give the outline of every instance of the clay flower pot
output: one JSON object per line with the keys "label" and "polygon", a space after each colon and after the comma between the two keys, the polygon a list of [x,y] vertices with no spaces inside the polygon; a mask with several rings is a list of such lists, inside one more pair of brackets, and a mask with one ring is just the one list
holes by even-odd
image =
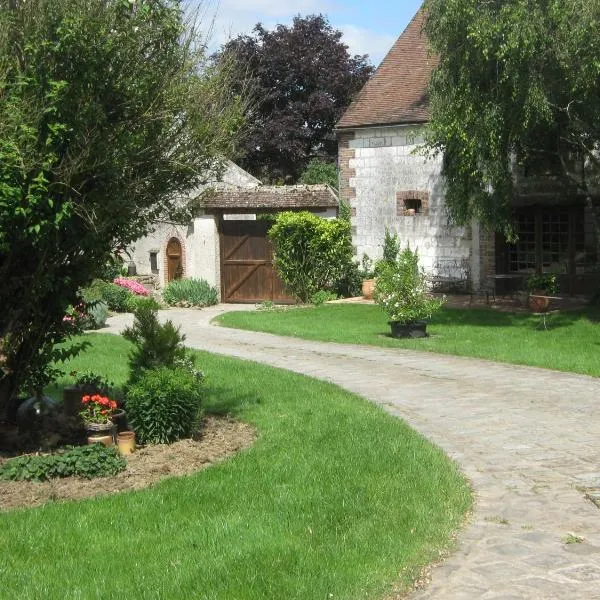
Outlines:
{"label": "clay flower pot", "polygon": [[548,311],[550,304],[550,299],[547,297],[543,297],[548,295],[545,291],[541,290],[536,290],[529,297],[529,306],[532,312],[537,313],[543,313]]}
{"label": "clay flower pot", "polygon": [[127,455],[131,454],[135,451],[136,447],[135,432],[131,431],[123,431],[117,434],[117,443],[118,449],[121,455]]}
{"label": "clay flower pot", "polygon": [[362,285],[362,290],[363,298],[371,300],[373,299],[375,283],[375,279],[366,279],[368,280],[363,280]]}

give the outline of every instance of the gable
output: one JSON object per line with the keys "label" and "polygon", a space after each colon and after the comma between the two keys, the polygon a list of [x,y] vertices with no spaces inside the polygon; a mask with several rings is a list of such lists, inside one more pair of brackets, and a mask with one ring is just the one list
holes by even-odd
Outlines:
{"label": "gable", "polygon": [[423,30],[425,22],[425,12],[422,7],[417,13],[386,56],[377,70],[358,95],[337,124],[337,129],[352,128],[376,125],[388,125],[414,123],[423,123],[429,120],[427,91],[431,75],[437,64],[437,58],[430,54],[428,41]]}

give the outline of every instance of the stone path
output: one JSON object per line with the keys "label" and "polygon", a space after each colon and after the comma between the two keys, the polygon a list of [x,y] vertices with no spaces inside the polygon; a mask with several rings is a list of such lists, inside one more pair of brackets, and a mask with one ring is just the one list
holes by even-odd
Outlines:
{"label": "stone path", "polygon": [[[457,460],[466,476],[471,480],[477,497],[472,521],[459,536],[459,550],[433,571],[430,585],[410,596],[415,599],[467,600],[552,599],[600,599],[600,509],[585,497],[585,488],[600,488],[600,420],[597,413],[600,402],[600,380],[582,376],[427,353],[306,341],[210,326],[209,320],[224,310],[249,309],[245,306],[222,305],[200,311],[177,309],[162,313],[181,326],[191,347],[261,362],[331,381],[384,407],[387,411],[402,418]],[[119,332],[128,317],[124,315],[110,319],[111,330]],[[588,350],[600,354],[599,346]]]}

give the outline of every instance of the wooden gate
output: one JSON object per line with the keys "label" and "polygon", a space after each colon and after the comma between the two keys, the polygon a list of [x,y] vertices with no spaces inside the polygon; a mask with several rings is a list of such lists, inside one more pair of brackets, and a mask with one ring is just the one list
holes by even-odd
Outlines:
{"label": "wooden gate", "polygon": [[272,262],[272,247],[266,235],[271,223],[266,221],[222,221],[220,241],[221,251],[221,290],[223,302],[231,302],[250,303],[268,301],[279,303],[294,303],[293,298],[286,294]]}

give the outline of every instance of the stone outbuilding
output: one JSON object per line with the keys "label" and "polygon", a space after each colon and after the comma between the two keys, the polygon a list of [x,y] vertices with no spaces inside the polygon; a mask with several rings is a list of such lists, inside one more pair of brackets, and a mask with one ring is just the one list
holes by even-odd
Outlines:
{"label": "stone outbuilding", "polygon": [[271,223],[268,216],[283,210],[307,210],[326,218],[336,217],[338,208],[338,197],[328,185],[267,186],[233,163],[229,162],[221,179],[202,194],[200,215],[186,225],[160,221],[149,235],[137,241],[128,251],[139,276],[151,276],[155,287],[161,288],[173,279],[188,278],[202,278],[219,290],[221,300],[230,302],[293,301],[284,291],[272,263],[272,249],[266,235]]}
{"label": "stone outbuilding", "polygon": [[583,198],[575,193],[567,195],[559,189],[551,176],[525,177],[524,173],[514,173],[520,184],[520,194],[515,207],[515,222],[519,240],[516,244],[508,244],[503,235],[485,230],[476,222],[464,228],[450,224],[444,200],[444,183],[441,173],[442,157],[428,158],[420,151],[429,118],[427,90],[431,75],[437,63],[423,30],[426,15],[420,9],[336,126],[339,148],[340,198],[347,201],[351,208],[354,245],[359,259],[364,253],[373,259],[381,257],[385,228],[398,234],[402,243],[418,249],[423,267],[434,279],[464,282],[466,289],[493,288],[499,292],[522,287],[525,277],[535,272],[558,272],[563,290],[576,293],[592,289],[595,284],[597,248],[593,217]]}

